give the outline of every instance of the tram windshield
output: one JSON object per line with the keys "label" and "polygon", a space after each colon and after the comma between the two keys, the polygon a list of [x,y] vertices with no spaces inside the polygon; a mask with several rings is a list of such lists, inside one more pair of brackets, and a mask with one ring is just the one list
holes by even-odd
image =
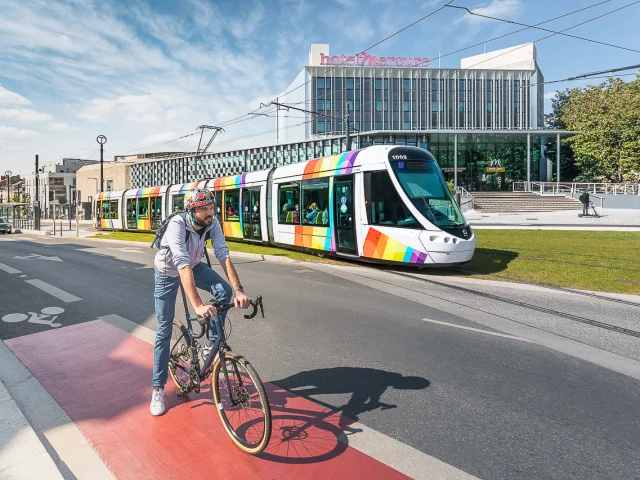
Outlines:
{"label": "tram windshield", "polygon": [[465,222],[464,218],[454,200],[435,161],[429,158],[422,158],[413,159],[409,158],[405,160],[394,160],[390,162],[393,170],[402,188],[416,208],[434,225],[441,227],[463,226]]}

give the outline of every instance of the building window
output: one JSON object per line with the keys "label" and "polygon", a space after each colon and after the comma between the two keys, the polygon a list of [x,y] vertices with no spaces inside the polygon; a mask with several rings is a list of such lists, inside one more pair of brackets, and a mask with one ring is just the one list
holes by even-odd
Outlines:
{"label": "building window", "polygon": [[377,90],[381,90],[382,88],[382,80],[380,79],[375,79],[375,89]]}
{"label": "building window", "polygon": [[360,100],[355,100],[355,110],[358,111],[360,110]]}
{"label": "building window", "polygon": [[330,89],[331,87],[331,78],[326,78],[325,81],[325,85],[327,89]]}
{"label": "building window", "polygon": [[329,222],[329,215],[328,211],[329,201],[329,178],[315,179],[302,182],[302,202],[301,209],[302,213],[301,218],[303,224],[324,225],[328,226]]}
{"label": "building window", "polygon": [[404,128],[404,130],[410,130],[411,128],[410,122],[404,122],[403,126]]}
{"label": "building window", "polygon": [[377,102],[376,100],[376,111],[381,112],[383,109],[383,101],[378,100]]}
{"label": "building window", "polygon": [[411,85],[410,83],[410,79],[404,79],[403,82],[403,89],[406,90],[410,90]]}
{"label": "building window", "polygon": [[326,101],[325,99],[325,110],[331,110],[331,100],[327,99]]}
{"label": "building window", "polygon": [[408,101],[403,101],[403,111],[405,112],[409,112],[410,110],[410,102]]}
{"label": "building window", "polygon": [[351,90],[355,89],[354,88],[354,79],[350,78],[347,78],[346,81],[346,89]]}
{"label": "building window", "polygon": [[320,99],[318,99],[317,102],[317,110],[324,110],[325,105],[325,101]]}
{"label": "building window", "polygon": [[278,204],[280,208],[279,219],[279,223],[284,224],[300,224],[300,185],[297,181],[292,183],[280,184],[278,188]]}
{"label": "building window", "polygon": [[349,111],[353,111],[354,109],[354,101],[352,100],[347,100],[346,103],[347,108]]}
{"label": "building window", "polygon": [[323,78],[318,78],[317,81],[317,88],[320,89],[324,89],[325,87],[325,79]]}
{"label": "building window", "polygon": [[376,121],[375,124],[375,129],[378,130],[382,130],[383,126],[382,122],[380,121]]}
{"label": "building window", "polygon": [[325,132],[325,128],[324,123],[323,121],[318,121],[316,125],[317,134],[318,133],[323,133]]}
{"label": "building window", "polygon": [[326,124],[325,131],[327,132],[331,132],[331,121],[327,121]]}

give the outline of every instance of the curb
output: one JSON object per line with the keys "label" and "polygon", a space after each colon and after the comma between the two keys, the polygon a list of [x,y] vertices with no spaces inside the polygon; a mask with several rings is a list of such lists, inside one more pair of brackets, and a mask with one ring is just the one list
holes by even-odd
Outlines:
{"label": "curb", "polygon": [[[63,477],[55,462],[11,395],[8,389],[30,378],[31,374],[21,380],[5,378],[5,372],[9,355],[15,357],[0,339],[0,355],[3,367],[0,371],[0,423],[0,472],[0,478],[58,479],[62,480]],[[22,368],[28,373],[24,366]]]}

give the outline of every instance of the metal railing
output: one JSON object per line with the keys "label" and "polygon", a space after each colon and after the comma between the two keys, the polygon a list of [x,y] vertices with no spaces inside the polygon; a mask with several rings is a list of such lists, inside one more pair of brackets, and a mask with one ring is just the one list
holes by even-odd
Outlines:
{"label": "metal railing", "polygon": [[531,192],[538,193],[542,195],[547,194],[555,195],[564,194],[572,195],[576,193],[587,191],[591,194],[635,195],[640,195],[640,184],[626,183],[612,183],[562,182],[558,183],[554,182],[514,182],[512,186],[512,191],[517,192]]}
{"label": "metal railing", "polygon": [[[463,212],[470,209],[474,209],[475,204],[474,201],[474,197],[463,187],[458,186],[456,189],[456,199],[459,207]],[[471,206],[467,207],[468,204],[471,204]]]}

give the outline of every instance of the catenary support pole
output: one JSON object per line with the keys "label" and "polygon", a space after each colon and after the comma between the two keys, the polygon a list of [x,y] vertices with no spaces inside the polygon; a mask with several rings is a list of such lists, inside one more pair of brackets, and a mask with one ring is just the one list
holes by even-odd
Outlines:
{"label": "catenary support pole", "polygon": [[458,134],[454,134],[454,186],[457,191],[458,184],[457,179],[457,175],[458,167],[457,169],[458,161]]}
{"label": "catenary support pole", "polygon": [[531,137],[530,133],[527,133],[527,190],[529,191],[533,190],[531,188],[530,180],[531,181],[530,175],[531,165]]}
{"label": "catenary support pole", "polygon": [[40,208],[39,185],[39,155],[35,155],[35,199],[32,199],[33,206],[34,224],[34,230],[40,230]]}
{"label": "catenary support pole", "polygon": [[560,170],[561,154],[561,150],[560,148],[561,144],[560,133],[557,133],[557,143],[556,164],[556,182],[558,187],[559,187],[560,179]]}

